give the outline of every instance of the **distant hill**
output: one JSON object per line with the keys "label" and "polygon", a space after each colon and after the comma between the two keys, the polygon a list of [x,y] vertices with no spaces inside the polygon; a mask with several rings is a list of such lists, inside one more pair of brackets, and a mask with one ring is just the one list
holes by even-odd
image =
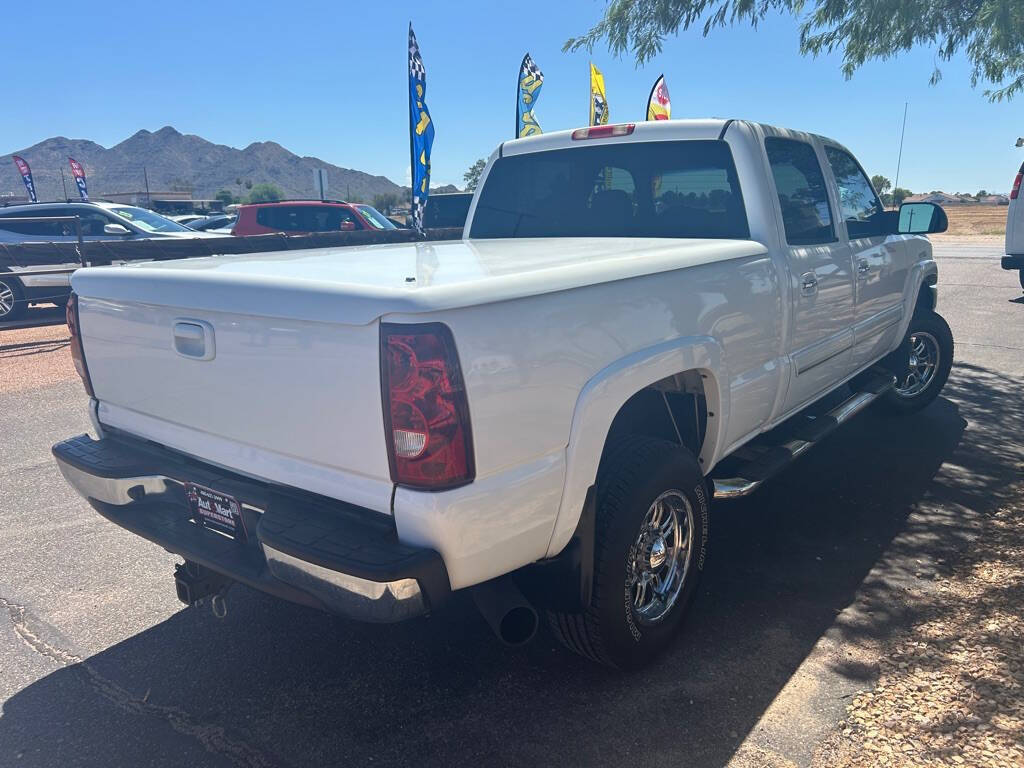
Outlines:
{"label": "distant hill", "polygon": [[[225,188],[242,197],[247,192],[245,184],[274,183],[289,197],[309,197],[313,195],[313,169],[320,167],[327,169],[330,197],[370,201],[375,194],[400,193],[401,188],[385,177],[336,166],[313,157],[300,157],[273,142],[258,142],[241,149],[215,144],[198,136],[183,134],[168,125],[155,132],[143,130],[109,149],[87,140],[54,137],[13,153],[23,156],[31,166],[40,201],[62,198],[60,169],[64,168],[69,196],[77,196],[67,163],[68,156],[74,157],[85,167],[90,195],[97,198],[107,194],[145,190],[143,171],[145,166],[151,192],[191,190],[195,198],[212,198],[217,191]],[[24,195],[24,187],[9,154],[0,156],[0,194]]]}

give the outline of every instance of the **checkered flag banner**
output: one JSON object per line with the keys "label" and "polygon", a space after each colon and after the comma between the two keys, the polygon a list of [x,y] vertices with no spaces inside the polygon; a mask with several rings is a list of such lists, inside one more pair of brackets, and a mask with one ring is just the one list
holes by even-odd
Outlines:
{"label": "checkered flag banner", "polygon": [[534,112],[537,100],[539,99],[543,83],[543,74],[528,52],[522,60],[517,83],[516,116],[516,129],[514,135],[517,139],[542,133]]}
{"label": "checkered flag banner", "polygon": [[419,232],[423,231],[424,212],[426,199],[414,193],[412,199],[410,211],[411,223],[411,228]]}
{"label": "checkered flag banner", "polygon": [[543,82],[543,74],[539,67],[533,61],[529,53],[527,53],[522,63],[520,78],[522,80],[524,76],[532,76],[536,81]]}
{"label": "checkered flag banner", "polygon": [[412,27],[410,23],[409,29],[408,46],[409,68],[409,76],[425,83],[425,70],[415,35]]}
{"label": "checkered flag banner", "polygon": [[410,22],[408,46],[409,69],[410,127],[411,172],[412,190],[410,211],[412,228],[422,233],[424,208],[429,194],[430,166],[430,157],[434,133],[434,128],[425,99],[426,92],[425,69],[416,38]]}

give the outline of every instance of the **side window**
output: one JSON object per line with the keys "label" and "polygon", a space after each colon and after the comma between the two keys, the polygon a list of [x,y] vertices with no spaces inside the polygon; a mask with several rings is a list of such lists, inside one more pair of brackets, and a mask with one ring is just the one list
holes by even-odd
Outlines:
{"label": "side window", "polygon": [[834,147],[826,146],[825,153],[834,175],[839,193],[841,215],[845,221],[850,239],[884,235],[883,208],[870,182],[854,158],[847,153]]}
{"label": "side window", "polygon": [[300,217],[301,208],[294,206],[275,206],[257,208],[257,222],[263,226],[285,232],[292,231],[303,231],[303,225]]}
{"label": "side window", "polygon": [[47,239],[62,236],[62,222],[48,221],[3,222],[3,218],[24,218],[49,217],[67,215],[63,211],[50,209],[34,209],[29,211],[22,211],[0,215],[0,229],[30,237],[37,237],[41,239]]}
{"label": "side window", "polygon": [[322,231],[335,231],[342,230],[346,231],[359,230],[363,228],[361,223],[356,215],[350,210],[346,208],[340,208],[332,207],[325,210],[324,214],[325,222],[324,227]]}
{"label": "side window", "polygon": [[126,229],[130,228],[122,221],[118,221],[96,211],[75,211],[74,213],[80,216],[80,219],[83,237],[90,236],[104,236],[104,226],[109,223],[121,223]]}
{"label": "side window", "polygon": [[806,142],[789,139],[770,137],[765,140],[766,150],[777,190],[787,241],[790,245],[808,245],[830,243],[836,240],[824,177],[813,147]]}

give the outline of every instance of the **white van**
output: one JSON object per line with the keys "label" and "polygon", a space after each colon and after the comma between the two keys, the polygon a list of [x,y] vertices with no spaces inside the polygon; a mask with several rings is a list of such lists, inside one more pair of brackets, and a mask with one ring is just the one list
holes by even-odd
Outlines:
{"label": "white van", "polygon": [[1024,289],[1024,198],[1020,197],[1022,182],[1024,178],[1024,164],[1023,162],[1014,180],[1010,196],[1006,228],[1005,255],[1002,260],[1002,268],[1007,269],[1018,269],[1022,289]]}

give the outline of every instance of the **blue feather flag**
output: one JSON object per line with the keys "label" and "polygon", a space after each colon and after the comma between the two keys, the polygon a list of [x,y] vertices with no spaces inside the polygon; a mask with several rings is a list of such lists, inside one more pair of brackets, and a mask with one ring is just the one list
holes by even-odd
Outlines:
{"label": "blue feather flag", "polygon": [[429,194],[430,174],[430,157],[434,134],[434,127],[425,101],[426,89],[425,69],[413,29],[410,22],[408,47],[409,63],[410,133],[412,193],[411,210],[411,225],[417,231],[423,231],[423,215],[425,204]]}

